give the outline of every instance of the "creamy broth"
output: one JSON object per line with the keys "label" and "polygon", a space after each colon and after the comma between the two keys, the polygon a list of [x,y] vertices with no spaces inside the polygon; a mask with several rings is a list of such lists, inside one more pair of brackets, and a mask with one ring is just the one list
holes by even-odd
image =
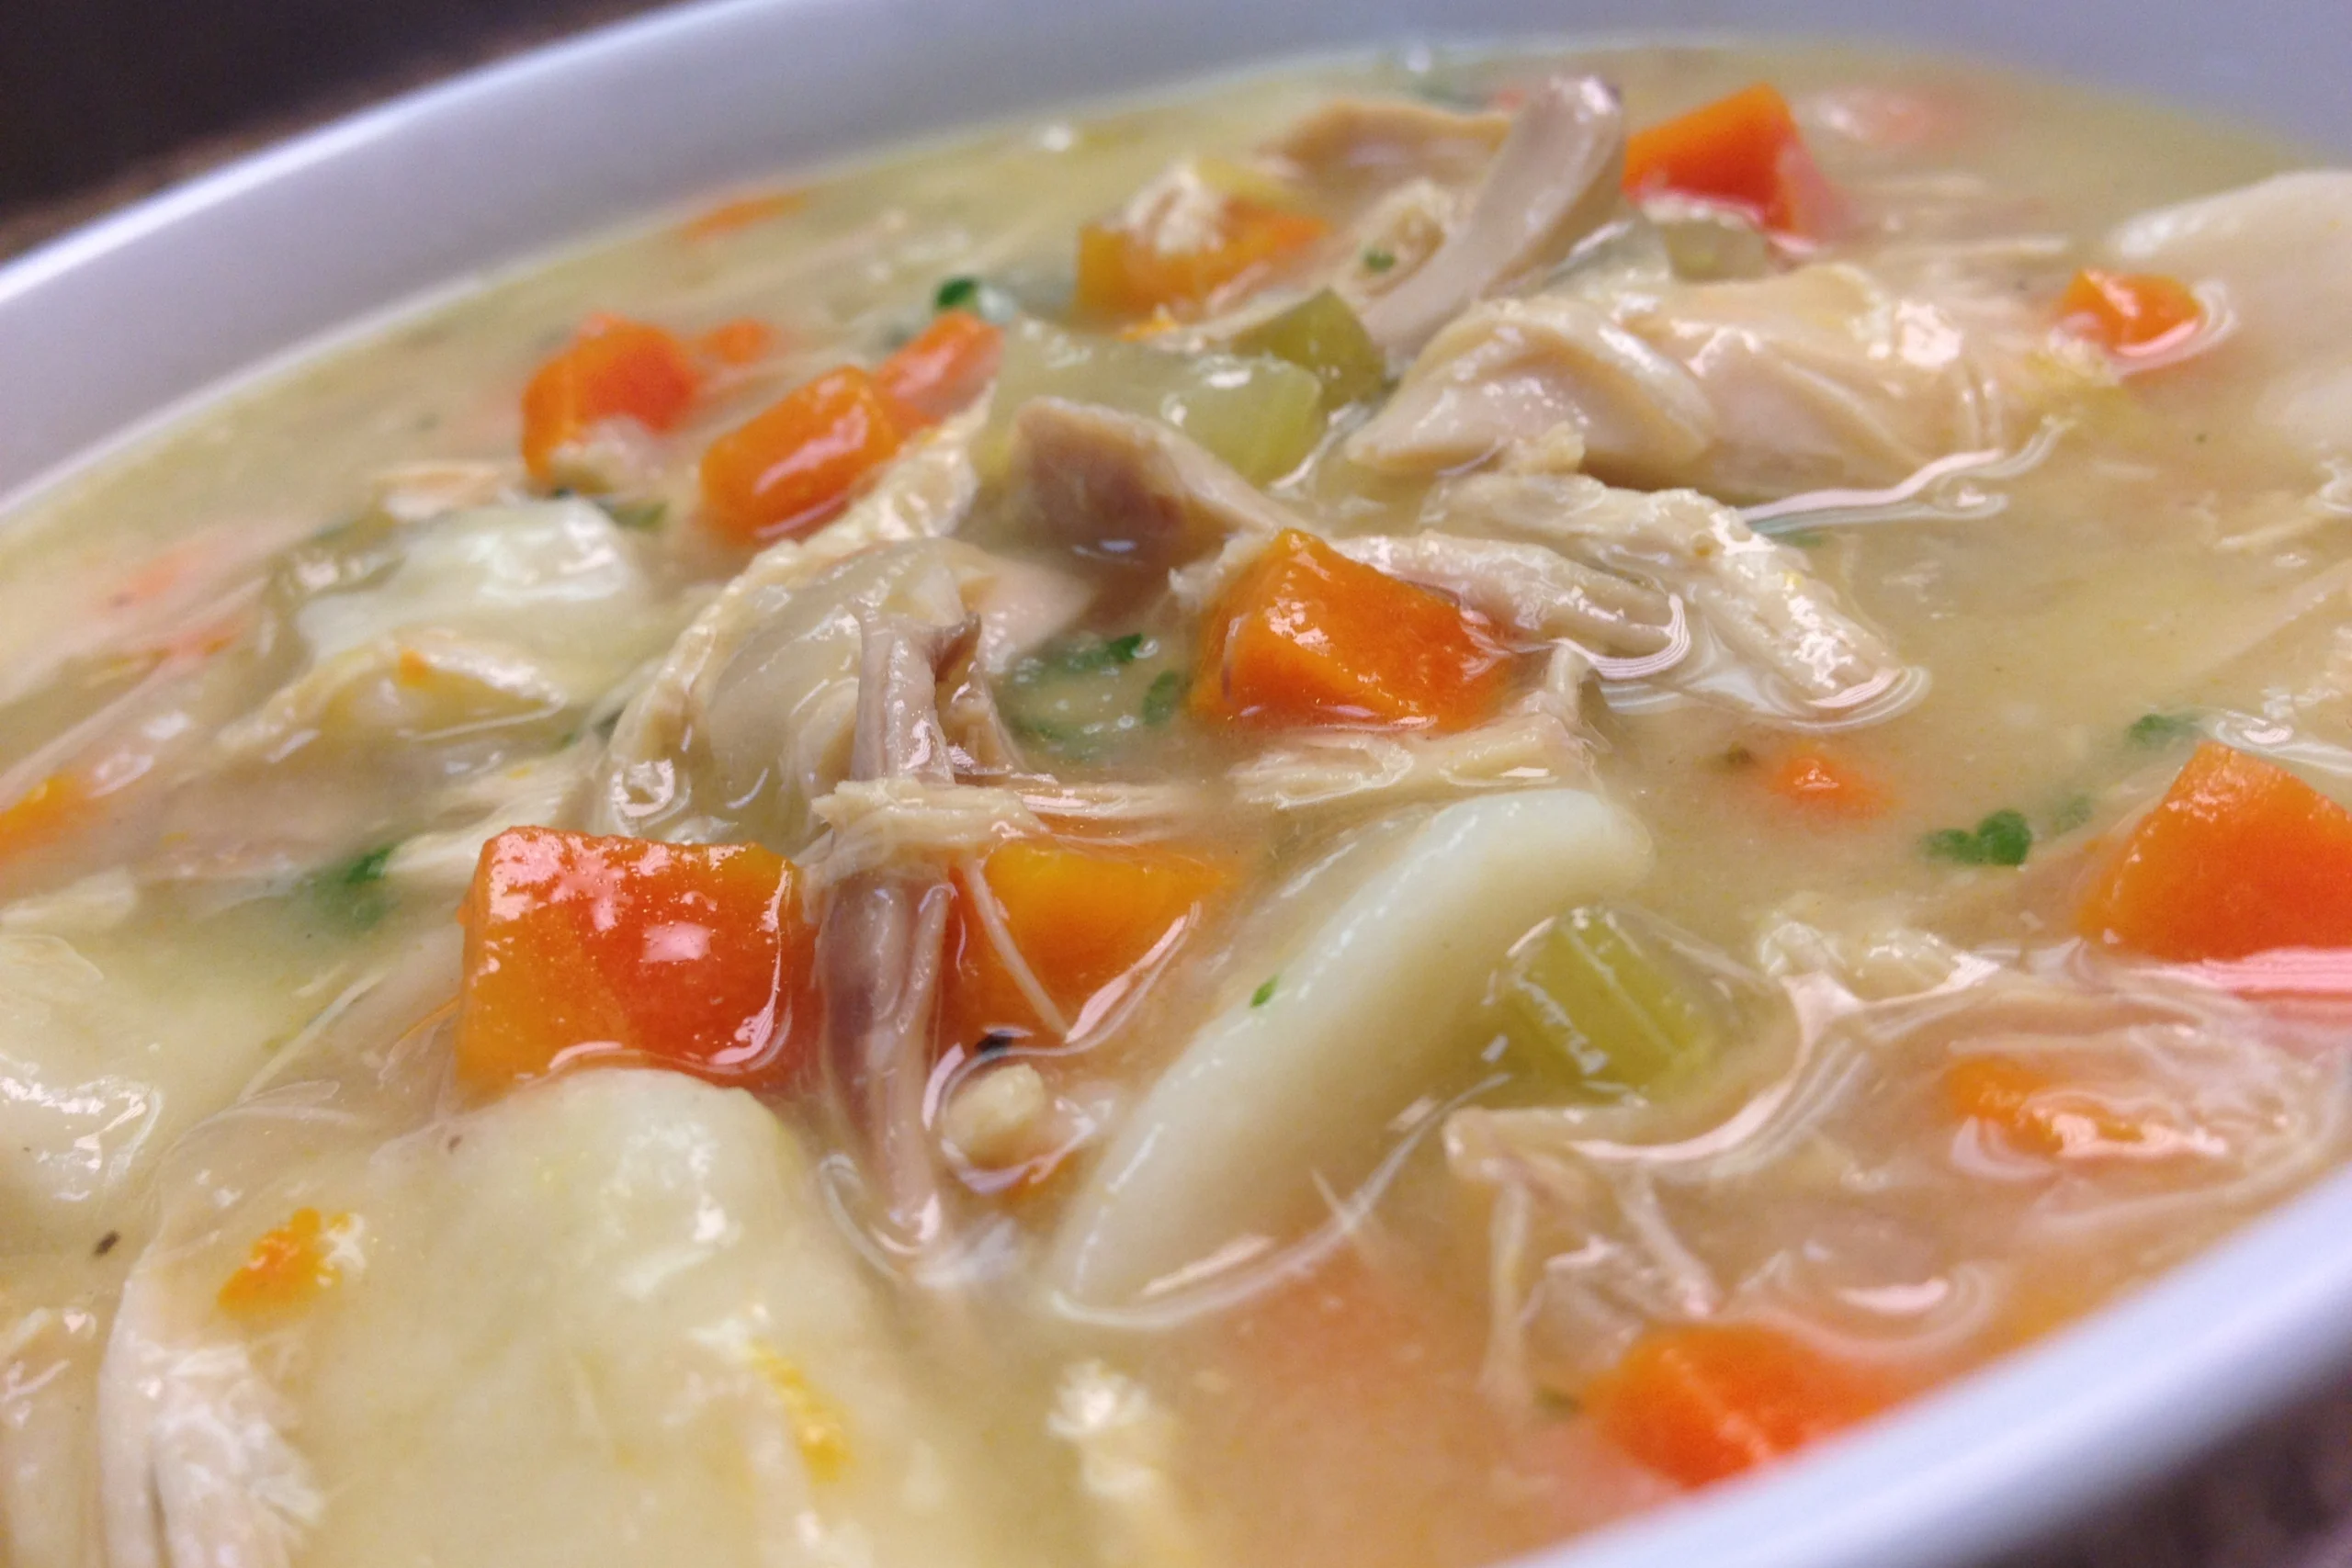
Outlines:
{"label": "creamy broth", "polygon": [[1499,1561],[1790,1455],[2089,1313],[2329,1170],[2343,1156],[2352,781],[2352,180],[2249,135],[1983,67],[1836,49],[1645,47],[1325,63],[992,132],[710,202],[492,279],[232,395],[20,504],[0,548],[0,1538],[17,1564],[706,1563],[1430,1568]]}

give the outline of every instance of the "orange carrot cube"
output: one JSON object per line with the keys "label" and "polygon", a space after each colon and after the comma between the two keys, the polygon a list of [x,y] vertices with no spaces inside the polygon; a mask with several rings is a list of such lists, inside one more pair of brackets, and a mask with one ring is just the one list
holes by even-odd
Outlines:
{"label": "orange carrot cube", "polygon": [[475,1089],[496,1089],[579,1063],[615,1062],[668,1066],[718,1082],[772,1089],[787,1085],[800,1069],[816,1023],[813,987],[814,933],[802,913],[795,868],[765,849],[749,845],[678,845],[522,827],[503,832],[485,846],[462,916],[467,941],[455,1054],[459,1079]]}
{"label": "orange carrot cube", "polygon": [[1587,1389],[1586,1404],[1603,1432],[1635,1460],[1686,1486],[1702,1486],[1779,1459],[1869,1417],[1892,1403],[1892,1390],[1878,1377],[1830,1357],[1789,1335],[1756,1324],[1724,1323],[1654,1328],[1645,1333],[1618,1364]]}
{"label": "orange carrot cube", "polygon": [[949,417],[975,400],[994,378],[1001,357],[1001,333],[971,311],[951,310],[940,313],[924,331],[890,355],[875,370],[875,378],[885,395],[897,405],[910,426],[928,424]]}
{"label": "orange carrot cube", "polygon": [[2352,814],[2275,764],[2210,741],[2199,747],[2164,796],[2108,860],[2077,912],[2076,929],[2094,942],[2171,961],[2230,960],[2278,948],[2352,948]]}
{"label": "orange carrot cube", "polygon": [[1075,1031],[1120,998],[1136,970],[1182,942],[1231,880],[1231,867],[1219,860],[1160,845],[1090,844],[1061,839],[1021,839],[999,846],[981,863],[978,888],[959,877],[957,956],[948,979],[943,1032],[948,1043],[967,1044],[994,1029],[1035,1033],[1045,1023],[988,930],[975,901],[987,897],[1005,936],[1035,983]]}
{"label": "orange carrot cube", "polygon": [[1430,592],[1351,559],[1312,535],[1292,529],[1279,536],[1211,609],[1191,699],[1192,712],[1208,721],[1267,728],[1342,725],[1459,729],[1491,716],[1508,690],[1511,657],[1487,618]]}
{"label": "orange carrot cube", "polygon": [[684,416],[698,391],[699,375],[684,344],[662,329],[614,317],[592,317],[571,345],[542,366],[527,383],[523,397],[523,455],[529,472],[543,482],[550,477],[555,453],[607,421],[628,418],[658,434],[674,427]]}
{"label": "orange carrot cube", "polygon": [[704,497],[713,526],[737,543],[758,543],[808,530],[834,516],[867,476],[895,456],[904,438],[904,420],[894,402],[864,369],[844,367],[795,389],[740,427],[718,437],[706,451],[699,468]]}
{"label": "orange carrot cube", "polygon": [[1645,129],[1628,139],[1624,175],[1625,191],[1636,198],[1667,192],[1743,209],[1772,231],[1815,236],[1834,222],[1836,197],[1812,157],[1785,99],[1770,85],[1759,83],[1668,121]]}

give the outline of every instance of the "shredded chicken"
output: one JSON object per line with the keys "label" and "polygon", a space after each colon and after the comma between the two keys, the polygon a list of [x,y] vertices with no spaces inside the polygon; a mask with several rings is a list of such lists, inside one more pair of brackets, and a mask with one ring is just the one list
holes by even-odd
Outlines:
{"label": "shredded chicken", "polygon": [[887,776],[874,779],[846,781],[813,804],[814,813],[831,832],[808,859],[808,868],[820,887],[883,867],[915,862],[943,862],[980,854],[1007,839],[1042,831],[1042,826],[1017,792],[1009,789],[930,782],[909,776]]}
{"label": "shredded chicken", "polygon": [[1695,616],[1736,659],[1783,682],[1808,708],[1851,715],[1869,704],[1915,696],[1924,688],[1924,675],[1907,669],[1883,637],[1841,605],[1830,591],[1813,578],[1801,553],[1753,533],[1734,511],[1690,491],[1644,493],[1613,490],[1582,475],[1503,474],[1469,476],[1442,488],[1423,519],[1433,529],[1538,540],[1686,602]]}
{"label": "shredded chicken", "polygon": [[1438,249],[1394,287],[1365,306],[1363,321],[1375,341],[1393,350],[1413,351],[1473,301],[1541,271],[1618,208],[1624,134],[1622,109],[1612,90],[1596,77],[1555,76],[1532,90],[1476,189]]}
{"label": "shredded chicken", "polygon": [[1034,516],[1049,537],[1091,552],[1163,566],[1191,558],[1239,534],[1271,534],[1294,524],[1283,509],[1195,443],[1159,421],[1056,399],[1039,399],[1025,404],[1015,419],[1012,480],[1024,497],[1024,515]]}
{"label": "shredded chicken", "polygon": [[1555,295],[1487,302],[1464,311],[1434,337],[1377,415],[1351,437],[1346,450],[1353,460],[1389,473],[1426,473],[1456,468],[1543,441],[1549,466],[1589,468],[1636,481],[1688,470],[1715,441],[1718,422],[1705,391],[1684,367],[1611,319],[1600,307],[1583,299]]}
{"label": "shredded chicken", "polygon": [[[1761,944],[1784,1001],[1750,1016],[1741,1060],[1772,1070],[1762,1081],[1725,1060],[1711,1075],[1736,1080],[1697,1118],[1671,1101],[1457,1111],[1447,1121],[1444,1145],[1455,1176],[1492,1195],[1493,1311],[1487,1387],[1506,1403],[1523,1403],[1536,1387],[1571,1388],[1614,1359],[1645,1324],[1708,1318],[1740,1301],[1769,1300],[1782,1308],[1840,1314],[1889,1344],[1933,1358],[2004,1330],[1984,1272],[2134,1247],[2141,1261],[2177,1249],[2186,1214],[2249,1211],[2308,1177],[2341,1135],[2341,1100],[2310,1089],[2312,1070],[2284,1031],[2223,994],[2142,977],[2089,986],[2057,959],[2021,969],[1894,924],[1825,930],[1775,915]],[[2063,1065],[2064,1104],[2093,1128],[2102,1116],[2129,1115],[2143,1133],[2110,1144],[2092,1136],[2052,1158],[2007,1149],[1971,1122],[1945,1153],[1923,1150],[1905,1086],[1954,1060],[1983,1054]],[[1726,1186],[1770,1182],[1782,1200],[1726,1226],[1713,1206]]]}
{"label": "shredded chicken", "polygon": [[1500,111],[1458,112],[1417,99],[1339,97],[1328,101],[1261,148],[1261,154],[1279,161],[1299,177],[1342,193],[1365,186],[1384,187],[1414,178],[1432,179],[1447,185],[1468,185],[1482,175],[1512,130],[1512,117]]}
{"label": "shredded chicken", "polygon": [[1634,582],[1581,564],[1543,546],[1426,533],[1410,536],[1363,536],[1333,542],[1338,551],[1392,576],[1440,590],[1526,639],[1567,640],[1589,650],[1614,657],[1639,658],[1658,654],[1674,642],[1673,609],[1665,595]]}
{"label": "shredded chicken", "polygon": [[1893,484],[1946,453],[1999,447],[2018,428],[2017,410],[2036,394],[2039,333],[2015,304],[1900,297],[1853,266],[1823,264],[1762,278],[1555,293],[1492,302],[1463,313],[1428,344],[1383,412],[1350,440],[1351,457],[1388,472],[1430,473],[1506,455],[1521,467],[1576,467],[1575,451],[1556,445],[1530,461],[1530,445],[1564,427],[1576,433],[1583,468],[1604,479],[1644,487],[1689,486],[1734,501],[1774,499],[1815,488]]}
{"label": "shredded chicken", "polygon": [[1306,734],[1237,765],[1228,775],[1239,805],[1291,812],[1329,806],[1393,807],[1421,800],[1442,800],[1484,790],[1547,787],[1583,782],[1589,772],[1588,752],[1571,726],[1547,712],[1510,716],[1454,736],[1427,737],[1340,730]]}
{"label": "shredded chicken", "polygon": [[[855,872],[834,886],[826,901],[818,940],[818,963],[826,1005],[825,1079],[874,1186],[879,1217],[894,1244],[920,1257],[943,1241],[947,1222],[923,1106],[935,997],[943,968],[952,893],[943,863],[914,863]],[[937,672],[960,632],[891,616],[872,616],[864,625],[851,779],[939,792],[955,788],[952,762],[936,710]]]}
{"label": "shredded chicken", "polygon": [[808,807],[847,777],[857,709],[863,617],[884,613],[944,626],[977,618],[980,631],[970,656],[982,671],[999,671],[1082,609],[1088,592],[1066,573],[989,556],[970,547],[931,536],[958,526],[976,487],[966,448],[978,426],[967,414],[900,463],[837,524],[805,541],[776,545],[754,559],[675,642],[648,682],[623,712],[593,792],[588,826],[593,831],[691,840],[751,829],[786,852],[798,852],[820,828]]}

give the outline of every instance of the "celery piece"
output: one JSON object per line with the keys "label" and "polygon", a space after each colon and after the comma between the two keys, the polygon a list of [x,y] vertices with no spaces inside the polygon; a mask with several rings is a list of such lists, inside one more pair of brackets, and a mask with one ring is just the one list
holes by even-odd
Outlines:
{"label": "celery piece", "polygon": [[1521,1059],[1591,1099],[1645,1098],[1669,1089],[1716,1055],[1722,1040],[1721,1016],[1696,981],[1659,941],[1644,938],[1623,915],[1604,906],[1581,906],[1566,912],[1514,951],[1500,976],[1494,995],[1510,1046]]}
{"label": "celery piece", "polygon": [[1263,484],[1291,470],[1307,457],[1324,433],[1323,384],[1313,373],[1272,356],[1220,353],[1182,354],[1062,329],[1028,318],[1007,331],[1002,364],[992,399],[990,428],[982,437],[978,457],[983,471],[1001,472],[1012,420],[1022,406],[1038,397],[1054,397],[1155,417],[1182,431],[1254,483]]}
{"label": "celery piece", "polygon": [[1314,373],[1322,383],[1329,404],[1336,407],[1378,395],[1387,383],[1387,360],[1349,305],[1327,288],[1233,338],[1231,346],[1238,353],[1270,355]]}

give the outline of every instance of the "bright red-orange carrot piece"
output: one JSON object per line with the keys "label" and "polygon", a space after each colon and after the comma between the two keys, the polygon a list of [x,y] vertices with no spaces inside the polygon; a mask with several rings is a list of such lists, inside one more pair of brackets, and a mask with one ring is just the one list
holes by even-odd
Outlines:
{"label": "bright red-orange carrot piece", "polygon": [[1883,1380],[1777,1330],[1755,1324],[1729,1323],[1659,1327],[1645,1332],[1617,1365],[1587,1388],[1586,1405],[1604,1433],[1640,1462],[1688,1486],[1702,1486],[1779,1459],[1867,1418],[1893,1403],[1893,1392]]}
{"label": "bright red-orange carrot piece", "polygon": [[740,317],[724,321],[700,334],[695,341],[695,349],[706,358],[724,367],[737,368],[757,363],[774,352],[779,337],[772,324],[754,317]]}
{"label": "bright red-orange carrot piece", "polygon": [[2095,942],[2172,961],[2230,960],[2277,948],[2352,948],[2352,814],[2276,765],[2210,740],[2199,747],[2162,799],[2109,857],[2077,911],[2077,930]]}
{"label": "bright red-orange carrot piece", "polygon": [[749,845],[678,845],[525,827],[508,830],[486,844],[463,913],[466,953],[455,1052],[459,1080],[477,1089],[493,1089],[578,1063],[619,1062],[669,1066],[719,1082],[776,1089],[798,1074],[813,1028],[813,931],[801,912],[795,868],[765,849]]}
{"label": "bright red-orange carrot piece", "polygon": [[1627,141],[1624,179],[1626,191],[1636,197],[1668,192],[1741,208],[1772,230],[1802,235],[1817,235],[1834,220],[1835,196],[1812,157],[1785,99],[1770,85],[1759,83],[1675,118],[1640,130]]}
{"label": "bright red-orange carrot piece", "polygon": [[2202,307],[2190,288],[2173,277],[2151,274],[2120,274],[2087,268],[2076,272],[2061,300],[2060,314],[2074,330],[2120,355],[2143,354],[2172,344],[2191,333],[2202,318]]}
{"label": "bright red-orange carrot piece", "polygon": [[971,311],[951,310],[939,313],[924,331],[890,355],[874,372],[880,389],[899,407],[909,425],[927,424],[947,418],[977,400],[995,376],[1001,357],[1001,333]]}
{"label": "bright red-orange carrot piece", "polygon": [[1492,715],[1508,689],[1510,657],[1486,618],[1435,593],[1351,559],[1312,535],[1295,529],[1280,535],[1210,609],[1190,706],[1205,720],[1267,728],[1352,725],[1459,729]]}
{"label": "bright red-orange carrot piece", "polygon": [[627,418],[658,433],[675,427],[692,405],[699,386],[699,374],[686,347],[662,328],[601,315],[585,323],[572,344],[541,367],[527,383],[523,397],[523,453],[527,469],[542,482],[550,479],[555,453],[606,421]]}
{"label": "bright red-orange carrot piece", "polygon": [[865,370],[844,367],[797,388],[742,425],[718,437],[706,451],[699,468],[703,492],[711,523],[720,533],[741,543],[756,543],[811,528],[833,516],[867,475],[895,456],[904,438],[904,416]]}
{"label": "bright red-orange carrot piece", "polygon": [[1774,766],[1766,782],[1775,795],[1815,814],[1854,819],[1867,818],[1883,813],[1887,804],[1885,793],[1871,778],[1850,763],[1821,751],[1804,751],[1790,754]]}
{"label": "bright red-orange carrot piece", "polygon": [[332,1257],[337,1234],[348,1224],[348,1215],[324,1219],[316,1208],[306,1207],[297,1210],[285,1223],[255,1239],[246,1259],[220,1288],[216,1299],[222,1310],[240,1316],[263,1315],[306,1304],[336,1280],[339,1272]]}
{"label": "bright red-orange carrot piece", "polygon": [[707,240],[732,233],[787,214],[805,205],[808,197],[805,191],[788,190],[749,195],[720,202],[684,222],[678,231],[683,237],[692,240]]}
{"label": "bright red-orange carrot piece", "polygon": [[1957,1119],[1980,1121],[1996,1127],[2018,1149],[2051,1158],[2093,1153],[2102,1149],[2143,1148],[2161,1139],[2161,1130],[2075,1095],[2065,1095],[2062,1082],[2025,1063],[2004,1055],[1963,1057],[1946,1070],[1944,1084],[1948,1108]]}
{"label": "bright red-orange carrot piece", "polygon": [[987,897],[1006,937],[1047,999],[1073,1024],[1086,1014],[1090,1005],[1170,942],[1180,941],[1231,880],[1230,865],[1216,858],[1164,845],[1090,844],[1064,839],[1019,839],[999,846],[983,862],[978,889],[959,879],[956,954],[943,1009],[943,1039],[968,1045],[993,1029],[1035,1032],[1045,1021],[986,930],[975,898]]}

